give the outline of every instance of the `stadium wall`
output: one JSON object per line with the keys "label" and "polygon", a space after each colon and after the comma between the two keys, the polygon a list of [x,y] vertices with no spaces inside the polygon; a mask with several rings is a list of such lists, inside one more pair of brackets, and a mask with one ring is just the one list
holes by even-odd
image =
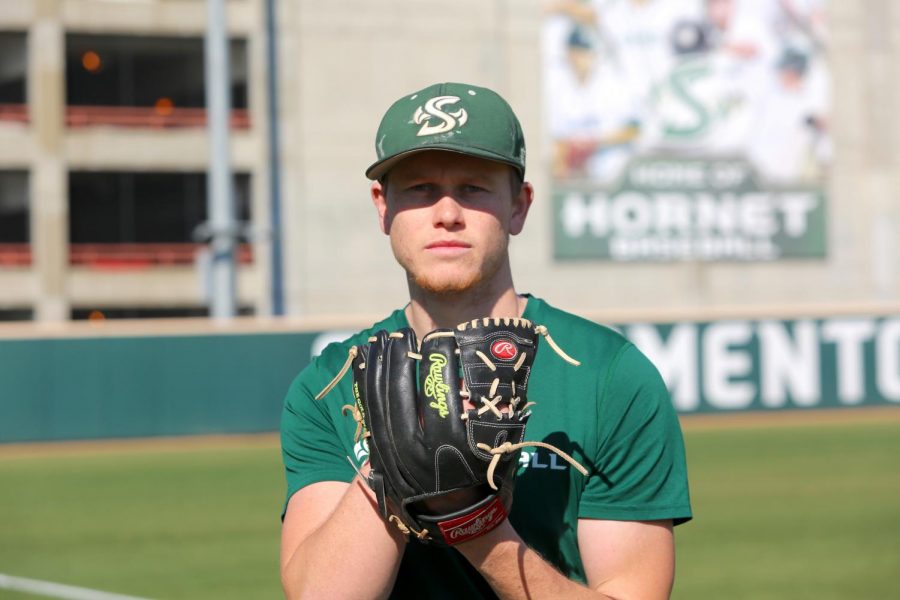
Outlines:
{"label": "stadium wall", "polygon": [[733,304],[751,310],[764,306],[814,302],[854,303],[896,300],[900,291],[900,266],[897,236],[900,206],[895,200],[900,162],[896,109],[899,11],[888,1],[827,0],[828,61],[834,95],[829,130],[834,142],[834,158],[826,183],[826,258],[753,262],[686,261],[630,262],[554,259],[553,250],[552,180],[549,171],[551,149],[546,129],[541,54],[542,3],[532,0],[465,0],[450,7],[428,1],[414,9],[402,2],[368,3],[342,0],[327,3],[281,2],[279,28],[284,180],[285,284],[289,314],[301,316],[372,311],[385,312],[405,302],[404,275],[391,256],[389,244],[378,229],[363,172],[374,159],[374,132],[385,109],[400,95],[439,80],[464,81],[496,88],[512,103],[522,121],[528,147],[528,178],[534,183],[536,195],[525,230],[510,243],[517,289],[548,298],[560,307],[580,313],[624,307],[689,309]]}
{"label": "stadium wall", "polygon": [[[0,443],[59,440],[263,432],[278,430],[282,399],[294,376],[328,343],[345,338],[360,322],[296,328],[246,321],[228,329],[201,322],[163,326],[112,323],[71,326],[51,335],[26,327],[0,329]],[[680,414],[764,412],[871,406],[900,405],[900,311],[896,307],[877,311],[789,317],[758,313],[755,317],[722,314],[720,319],[705,319],[674,315],[652,319],[613,315],[598,321],[614,324],[652,359],[666,380]]]}

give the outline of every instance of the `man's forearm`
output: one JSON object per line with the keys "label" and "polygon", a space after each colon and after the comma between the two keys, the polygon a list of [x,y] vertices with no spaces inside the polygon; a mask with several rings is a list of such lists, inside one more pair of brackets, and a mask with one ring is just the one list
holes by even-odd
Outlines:
{"label": "man's forearm", "polygon": [[357,478],[349,486],[329,518],[298,545],[282,569],[282,580],[287,598],[331,598],[335,597],[372,598],[386,597],[393,585],[405,544],[403,536],[380,518],[375,502],[364,483]]}
{"label": "man's forearm", "polygon": [[594,600],[611,598],[571,580],[561,573],[525,544],[507,520],[495,530],[479,538],[461,544],[456,547],[481,574],[499,597],[508,600],[537,600],[563,598],[575,600],[586,599]]}

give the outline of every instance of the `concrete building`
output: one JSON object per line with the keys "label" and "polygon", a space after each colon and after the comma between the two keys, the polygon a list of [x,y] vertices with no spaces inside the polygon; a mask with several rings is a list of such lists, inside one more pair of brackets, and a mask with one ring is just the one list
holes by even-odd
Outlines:
{"label": "concrete building", "polygon": [[[11,318],[24,317],[53,321],[99,314],[134,316],[203,313],[203,286],[194,263],[198,246],[191,237],[192,228],[205,218],[205,174],[209,161],[203,94],[203,40],[206,24],[205,1],[118,2],[110,1],[3,0],[0,15],[5,98],[0,115],[0,175],[7,212],[5,238],[0,244],[0,310]],[[265,219],[265,86],[260,2],[229,2],[229,33],[232,43],[232,80],[237,82],[230,155],[245,213]],[[239,305],[253,313],[265,304],[265,260],[247,244],[239,251]],[[15,87],[21,88],[23,98],[17,100]]]}
{"label": "concrete building", "polygon": [[[529,149],[529,177],[538,191],[526,231],[511,243],[518,289],[551,299],[563,308],[586,313],[629,307],[657,314],[670,310],[702,312],[722,308],[869,306],[896,303],[900,287],[900,205],[897,201],[900,131],[893,100],[897,95],[900,12],[887,0],[827,2],[829,68],[834,83],[829,128],[836,149],[827,180],[827,252],[824,258],[762,262],[654,262],[564,261],[554,258],[550,178],[551,147],[545,131],[540,41],[544,7],[538,0],[463,0],[457,3],[279,0],[277,4],[278,86],[285,306],[289,316],[379,315],[405,301],[403,276],[377,226],[362,173],[373,160],[374,129],[385,108],[401,94],[440,80],[469,82],[498,89],[522,118]],[[146,206],[151,189],[179,190],[186,206],[200,207],[209,152],[201,102],[149,96],[135,82],[119,81],[115,107],[90,98],[72,103],[73,75],[89,76],[96,46],[152,58],[169,40],[188,64],[196,60],[207,20],[204,0],[0,0],[0,104],[0,212],[0,283],[0,315],[58,321],[104,311],[110,315],[201,314],[205,304],[188,227],[203,215],[178,216],[179,235],[158,224],[144,231],[160,212]],[[264,0],[231,0],[227,3],[234,83],[245,94],[233,117],[231,156],[251,234],[238,270],[238,302],[245,312],[266,316],[272,309]],[[103,229],[96,218],[102,190],[130,206]]]}

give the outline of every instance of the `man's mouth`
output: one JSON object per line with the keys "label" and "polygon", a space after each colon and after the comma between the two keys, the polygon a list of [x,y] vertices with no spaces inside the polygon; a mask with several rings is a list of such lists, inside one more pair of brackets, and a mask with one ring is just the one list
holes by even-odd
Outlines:
{"label": "man's mouth", "polygon": [[425,248],[431,250],[434,249],[465,249],[470,247],[470,245],[461,241],[455,240],[441,240],[430,243]]}

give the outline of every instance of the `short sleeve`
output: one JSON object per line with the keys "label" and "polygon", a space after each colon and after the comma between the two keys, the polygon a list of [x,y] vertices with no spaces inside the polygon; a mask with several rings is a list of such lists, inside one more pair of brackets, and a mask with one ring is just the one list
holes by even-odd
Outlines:
{"label": "short sleeve", "polygon": [[579,504],[579,517],[615,520],[658,520],[671,519],[677,524],[691,519],[691,514],[684,444],[679,422],[665,385],[656,368],[633,344],[627,343],[621,347],[598,388],[598,407],[599,433],[598,446],[594,460],[595,470],[588,479]]}
{"label": "short sleeve", "polygon": [[355,473],[347,458],[348,451],[341,445],[341,438],[329,413],[333,406],[327,399],[316,401],[313,396],[324,386],[319,383],[318,362],[314,360],[293,382],[284,401],[281,423],[281,434],[282,452],[287,482],[287,492],[285,506],[292,495],[302,487],[321,481],[351,482]]}

